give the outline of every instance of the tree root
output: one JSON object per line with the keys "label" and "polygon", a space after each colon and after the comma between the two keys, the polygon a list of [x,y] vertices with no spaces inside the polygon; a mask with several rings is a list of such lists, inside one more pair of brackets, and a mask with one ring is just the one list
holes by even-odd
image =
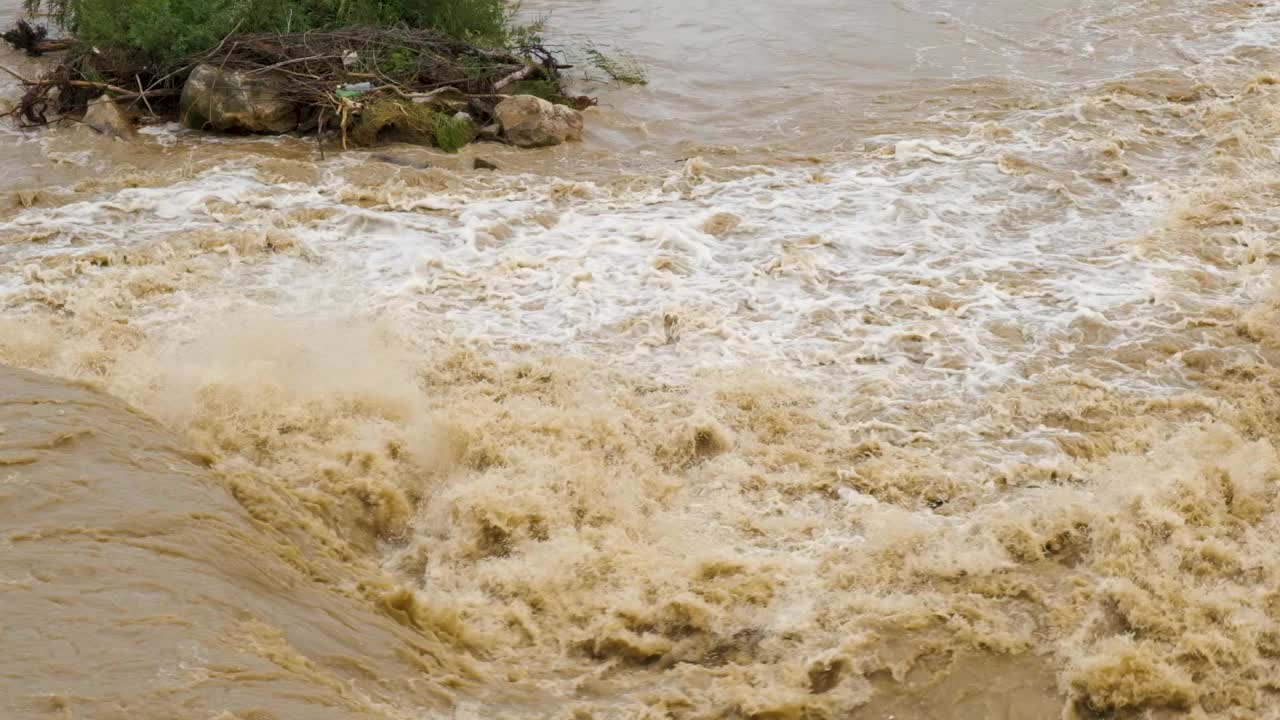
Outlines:
{"label": "tree root", "polygon": [[33,26],[23,20],[18,20],[12,29],[0,34],[1,38],[17,49],[22,50],[31,56],[39,56],[45,53],[66,50],[73,46],[74,41],[69,39],[50,40],[47,36],[48,32],[45,26]]}

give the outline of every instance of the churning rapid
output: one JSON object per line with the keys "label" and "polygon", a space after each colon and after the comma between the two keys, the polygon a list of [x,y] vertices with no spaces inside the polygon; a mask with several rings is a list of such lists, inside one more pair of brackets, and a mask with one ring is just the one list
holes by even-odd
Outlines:
{"label": "churning rapid", "polygon": [[[546,0],[527,3],[567,45],[582,37],[631,50],[650,68],[647,88],[584,87],[600,96],[583,143],[530,152],[472,145],[459,157],[402,147],[432,169],[396,166],[359,152],[318,155],[313,140],[211,138],[160,126],[127,143],[74,127],[0,136],[6,167],[0,190],[0,717],[109,719],[480,718],[1280,718],[1280,157],[1280,6],[1236,0],[858,1]],[[463,169],[477,151],[505,168],[493,175]]]}

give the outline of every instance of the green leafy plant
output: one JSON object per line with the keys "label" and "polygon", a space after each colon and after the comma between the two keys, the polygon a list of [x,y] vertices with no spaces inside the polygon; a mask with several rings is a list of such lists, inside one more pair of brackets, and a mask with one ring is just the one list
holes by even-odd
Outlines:
{"label": "green leafy plant", "polygon": [[595,44],[591,43],[582,51],[592,65],[605,74],[613,81],[623,85],[644,85],[648,83],[647,72],[638,59],[629,54],[618,51],[608,54]]}
{"label": "green leafy plant", "polygon": [[511,14],[507,0],[23,0],[28,14],[47,14],[55,24],[75,34],[80,40],[98,47],[127,48],[141,53],[147,60],[161,66],[173,65],[193,53],[211,48],[232,32],[301,32],[353,25],[401,26],[432,29],[477,44],[498,47],[509,43]]}
{"label": "green leafy plant", "polygon": [[547,14],[540,15],[529,21],[522,21],[519,17],[520,5],[517,1],[509,6],[506,24],[506,40],[505,45],[511,49],[522,50],[544,44],[542,35],[550,18]]}
{"label": "green leafy plant", "polygon": [[450,153],[455,152],[473,139],[474,132],[470,122],[437,113],[433,130],[433,140],[438,147]]}
{"label": "green leafy plant", "polygon": [[507,3],[503,0],[399,0],[403,9],[398,13],[410,26],[435,28],[449,35],[483,45],[500,46],[505,44],[508,15]]}
{"label": "green leafy plant", "polygon": [[404,48],[396,48],[391,51],[386,59],[382,61],[380,67],[386,74],[397,75],[412,70],[418,60],[414,52]]}

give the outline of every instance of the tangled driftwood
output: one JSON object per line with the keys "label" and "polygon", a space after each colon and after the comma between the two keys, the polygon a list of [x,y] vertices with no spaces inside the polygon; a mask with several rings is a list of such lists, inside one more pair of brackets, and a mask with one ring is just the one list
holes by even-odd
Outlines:
{"label": "tangled driftwood", "polygon": [[230,70],[279,73],[289,77],[295,101],[321,104],[333,97],[336,87],[343,84],[364,82],[419,92],[450,86],[469,93],[490,93],[515,80],[539,76],[554,81],[564,67],[540,46],[527,47],[528,57],[519,57],[509,52],[488,50],[426,30],[356,27],[324,32],[245,35],[232,37],[212,50],[193,59],[193,63],[205,63]]}
{"label": "tangled driftwood", "polygon": [[22,50],[32,56],[39,56],[45,53],[66,50],[72,46],[73,41],[66,39],[49,39],[47,28],[40,26],[33,26],[22,20],[15,22],[14,27],[0,35],[1,38],[17,49]]}

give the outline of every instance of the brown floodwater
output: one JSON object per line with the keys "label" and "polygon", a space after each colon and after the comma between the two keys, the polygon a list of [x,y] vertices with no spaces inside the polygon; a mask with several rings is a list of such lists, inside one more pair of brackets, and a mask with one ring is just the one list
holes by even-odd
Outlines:
{"label": "brown floodwater", "polygon": [[[480,143],[455,156],[407,146],[382,149],[431,164],[423,170],[380,162],[368,151],[318,153],[314,138],[217,138],[157,125],[124,142],[70,124],[37,132],[0,127],[0,617],[0,717],[259,720],[304,718],[913,719],[1280,718],[1280,164],[1280,7],[1241,1],[799,0],[789,3],[634,0],[530,0],[521,11],[575,62],[579,91],[599,96],[582,143],[529,152]],[[610,84],[584,51],[592,45],[645,69],[647,86]],[[0,65],[30,77],[40,63],[0,49]],[[468,170],[475,155],[497,161],[497,173]],[[19,91],[5,75],[0,103]]]}

